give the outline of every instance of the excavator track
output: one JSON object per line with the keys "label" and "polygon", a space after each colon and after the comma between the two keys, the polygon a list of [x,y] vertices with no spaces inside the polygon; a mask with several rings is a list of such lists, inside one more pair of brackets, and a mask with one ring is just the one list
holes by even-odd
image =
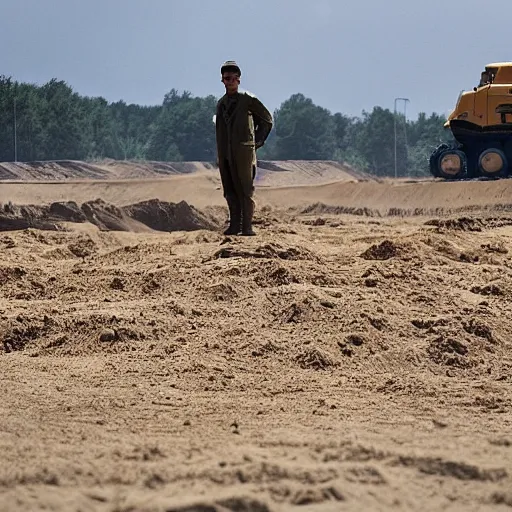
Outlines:
{"label": "excavator track", "polygon": [[451,180],[483,178],[494,179],[512,177],[512,123],[490,126],[483,128],[462,120],[453,120],[449,125],[456,141],[453,145],[442,144],[433,151],[430,158],[430,171],[433,176]]}

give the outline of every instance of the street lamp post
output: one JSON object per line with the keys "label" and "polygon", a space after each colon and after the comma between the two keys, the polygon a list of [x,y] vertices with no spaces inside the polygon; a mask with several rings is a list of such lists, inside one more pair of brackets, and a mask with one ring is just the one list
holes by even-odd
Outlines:
{"label": "street lamp post", "polygon": [[407,104],[410,100],[409,99],[405,99],[404,104],[404,142],[405,146],[406,162],[406,166],[408,162],[408,152],[407,131],[407,116],[406,114]]}
{"label": "street lamp post", "polygon": [[15,93],[14,100],[14,150],[14,161],[16,164],[17,160],[17,122],[16,101],[16,95]]}
{"label": "street lamp post", "polygon": [[404,130],[406,150],[407,155],[407,143],[406,122],[407,124],[406,112],[407,102],[411,101],[407,98],[403,98],[399,97],[394,99],[394,170],[395,178],[397,178],[397,128],[396,124],[397,110],[397,101],[404,101],[404,113],[405,123]]}

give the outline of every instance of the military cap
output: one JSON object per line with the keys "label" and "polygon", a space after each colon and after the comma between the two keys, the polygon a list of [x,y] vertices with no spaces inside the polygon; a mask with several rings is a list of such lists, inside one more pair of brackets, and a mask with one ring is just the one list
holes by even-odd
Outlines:
{"label": "military cap", "polygon": [[221,75],[225,72],[233,72],[238,73],[241,77],[241,70],[240,68],[235,61],[232,60],[228,60],[222,65],[221,70]]}

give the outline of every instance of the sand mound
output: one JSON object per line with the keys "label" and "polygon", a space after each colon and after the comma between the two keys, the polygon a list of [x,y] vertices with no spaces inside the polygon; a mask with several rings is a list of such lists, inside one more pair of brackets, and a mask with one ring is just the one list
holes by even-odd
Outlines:
{"label": "sand mound", "polygon": [[426,222],[425,225],[435,226],[440,233],[445,230],[476,231],[481,231],[485,228],[499,228],[512,225],[512,218],[509,216],[503,216],[499,217],[493,216],[478,217],[462,217],[443,219],[432,219]]}
{"label": "sand mound", "polygon": [[167,512],[271,512],[272,509],[265,503],[259,500],[250,498],[243,496],[224,499],[213,502],[195,502],[187,504],[175,506],[167,509]]}
{"label": "sand mound", "polygon": [[0,180],[43,181],[77,180],[92,179],[125,179],[150,178],[180,174],[185,174],[213,169],[212,164],[196,162],[179,162],[175,163],[159,162],[136,162],[105,160],[92,163],[87,163],[82,161],[64,160],[56,161],[14,162],[0,163]]}
{"label": "sand mound", "polygon": [[223,247],[216,252],[213,257],[216,258],[257,258],[272,259],[297,260],[312,260],[316,259],[316,256],[312,254],[309,250],[303,247],[284,247],[280,244],[276,243],[268,243],[270,244],[259,245],[250,249],[233,245]]}
{"label": "sand mound", "polygon": [[361,171],[357,171],[348,165],[332,161],[263,161],[259,160],[256,178],[256,185],[262,187],[275,187],[286,186],[292,184],[304,186],[314,184],[345,181],[374,181],[375,178]]}
{"label": "sand mound", "polygon": [[0,231],[7,231],[34,228],[46,230],[58,230],[59,228],[55,222],[52,222],[51,216],[48,215],[49,209],[45,207],[26,205],[22,206],[9,204],[7,205],[0,205]]}
{"label": "sand mound", "polygon": [[[90,163],[68,160],[59,161],[17,162],[0,163],[0,180],[17,181],[65,181],[88,180],[114,180],[151,179],[178,175],[195,174],[218,174],[218,168],[210,162],[163,162],[153,161],[141,162],[106,160]],[[366,174],[356,171],[348,165],[330,161],[258,161],[257,177],[256,181],[261,186],[276,186],[293,183],[302,185],[321,182],[367,180],[372,178]]]}
{"label": "sand mound", "polygon": [[[87,202],[82,205],[81,209],[88,221],[97,226],[102,230],[131,231],[137,231],[136,223],[132,223],[130,218],[122,209],[107,203],[100,199],[95,199],[97,200]],[[62,220],[71,221],[71,219],[64,217]]]}
{"label": "sand mound", "polygon": [[383,214],[378,210],[366,207],[333,206],[318,202],[316,203],[307,205],[306,207],[300,209],[300,212],[304,214],[324,214],[339,215],[344,214],[365,216],[372,217],[379,217]]}
{"label": "sand mound", "polygon": [[79,207],[74,201],[52,203],[48,206],[22,206],[5,205],[0,213],[0,231],[8,231],[31,228],[50,230],[60,230],[64,228],[58,223],[67,222],[82,223],[88,221],[102,230],[125,231],[141,232],[150,230],[165,231],[190,231],[203,229],[210,230],[218,229],[219,221],[212,213],[204,214],[184,201],[177,204],[155,200],[143,202],[123,207],[118,207],[99,199],[84,203]]}
{"label": "sand mound", "polygon": [[155,200],[146,201],[131,205],[123,208],[123,211],[132,218],[155,230],[162,231],[190,231],[202,229],[207,229],[214,230],[219,227],[218,222],[211,215],[207,215],[191,206],[186,202],[182,200],[179,204],[164,202],[154,199]]}
{"label": "sand mound", "polygon": [[368,249],[361,255],[364,259],[369,260],[384,260],[392,258],[396,256],[401,252],[401,248],[397,244],[389,240],[385,240],[377,245],[373,245]]}
{"label": "sand mound", "polygon": [[106,179],[109,175],[108,171],[98,166],[79,161],[64,160],[60,161],[16,162],[0,163],[0,180],[22,180],[31,181],[35,180],[42,181],[60,180],[77,178]]}

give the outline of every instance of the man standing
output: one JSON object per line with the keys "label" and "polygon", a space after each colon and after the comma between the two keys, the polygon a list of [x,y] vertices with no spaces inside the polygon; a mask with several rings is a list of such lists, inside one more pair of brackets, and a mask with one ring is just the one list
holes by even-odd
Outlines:
{"label": "man standing", "polygon": [[234,235],[241,234],[247,236],[255,235],[252,226],[254,207],[253,195],[254,191],[253,181],[256,173],[256,150],[263,145],[271,130],[273,123],[272,116],[265,106],[253,94],[246,92],[239,92],[239,88],[241,73],[239,66],[233,61],[227,61],[222,65],[221,70],[222,81],[225,86],[226,93],[218,102],[216,112],[216,135],[218,162],[224,194],[229,210],[229,226],[223,234]]}

